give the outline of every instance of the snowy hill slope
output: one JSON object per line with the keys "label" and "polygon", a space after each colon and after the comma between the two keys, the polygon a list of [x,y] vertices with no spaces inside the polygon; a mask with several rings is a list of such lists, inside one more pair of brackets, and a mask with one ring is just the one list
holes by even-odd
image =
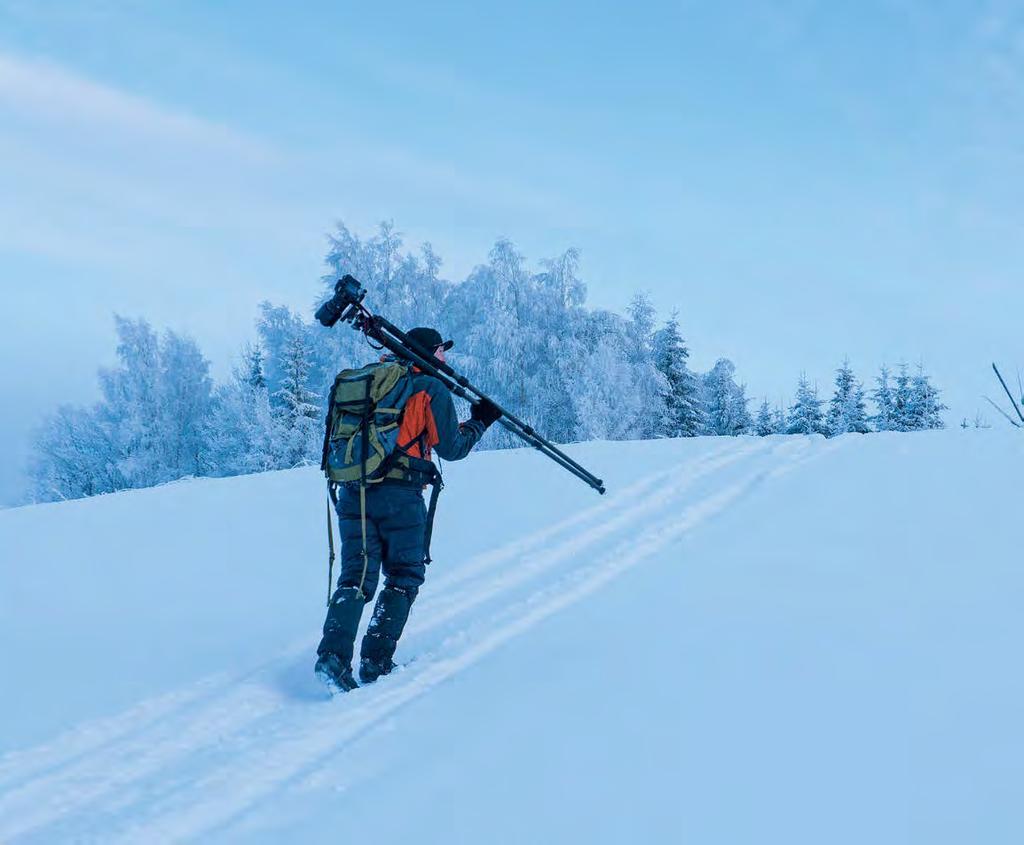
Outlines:
{"label": "snowy hill slope", "polygon": [[1024,778],[1023,685],[1019,670],[1024,579],[1012,485],[1020,479],[1024,440],[1007,432],[957,432],[837,438],[723,438],[577,446],[572,454],[605,478],[610,492],[602,499],[530,452],[483,453],[447,467],[431,569],[397,656],[404,668],[376,685],[327,701],[310,674],[326,590],[324,489],[313,469],[176,485],[95,499],[0,512],[0,841],[603,842],[1017,842],[1024,836],[1019,798]]}

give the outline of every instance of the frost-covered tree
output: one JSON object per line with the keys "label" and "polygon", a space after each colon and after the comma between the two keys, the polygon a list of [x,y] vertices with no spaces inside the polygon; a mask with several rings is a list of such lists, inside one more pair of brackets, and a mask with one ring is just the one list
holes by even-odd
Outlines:
{"label": "frost-covered tree", "polygon": [[788,412],[787,434],[829,434],[822,411],[822,402],[819,398],[817,388],[810,385],[804,373],[799,380],[794,403]]}
{"label": "frost-covered tree", "polygon": [[146,321],[115,317],[118,362],[115,366],[99,370],[101,401],[89,409],[63,406],[43,424],[37,437],[31,468],[33,496],[38,500],[62,499],[155,485],[187,475],[199,475],[207,470],[206,420],[210,409],[211,382],[207,362],[192,339],[167,331],[161,339]]}
{"label": "frost-covered tree", "polygon": [[55,501],[78,498],[112,492],[123,488],[124,481],[117,467],[117,455],[96,410],[63,405],[46,418],[36,432],[29,467],[30,484],[28,497],[31,502]]}
{"label": "frost-covered tree", "polygon": [[[578,277],[578,254],[573,250],[543,264],[540,273],[529,273],[524,259],[510,242],[500,240],[491,252],[488,263],[477,267],[463,283],[452,287],[444,304],[444,330],[457,340],[449,361],[479,387],[557,441],[641,437],[654,429],[664,406],[661,396],[665,380],[654,365],[652,346],[653,313],[641,297],[629,317],[584,309],[585,287]],[[492,427],[481,446],[489,447],[519,446],[519,441],[499,427]]]}
{"label": "frost-covered tree", "polygon": [[243,352],[241,365],[233,370],[231,381],[216,388],[212,410],[207,422],[210,460],[210,475],[238,475],[275,469],[284,465],[283,431],[278,416],[273,412],[263,370],[263,353],[258,345],[250,345]]}
{"label": "frost-covered tree", "polygon": [[707,434],[728,436],[748,433],[753,426],[753,421],[747,407],[748,400],[745,394],[745,386],[737,384],[734,379],[735,366],[729,359],[720,359],[711,370],[702,377],[703,408],[706,426],[705,430]]}
{"label": "frost-covered tree", "polygon": [[699,385],[696,377],[687,366],[689,352],[680,333],[677,315],[673,312],[662,328],[655,333],[653,344],[654,364],[667,382],[667,388],[662,395],[667,410],[659,434],[670,437],[692,437],[700,434],[704,424]]}
{"label": "frost-covered tree", "polygon": [[[332,295],[338,278],[346,274],[354,275],[367,289],[366,305],[374,311],[383,314],[400,327],[433,326],[445,334],[453,334],[456,326],[480,321],[481,313],[462,315],[459,302],[447,301],[454,287],[439,277],[442,261],[428,242],[416,252],[406,250],[403,238],[391,221],[380,223],[373,236],[361,239],[340,222],[329,239],[329,248],[325,261],[330,270],[321,279],[322,288],[312,310]],[[374,354],[360,335],[343,325],[329,330],[316,324],[305,324],[311,363],[310,384],[323,403],[335,375],[341,368],[360,366],[373,358]],[[268,371],[273,369],[269,363],[278,357],[278,353],[261,334],[268,358]],[[271,376],[268,381],[272,395],[279,386]],[[294,333],[293,329],[283,332],[286,339]],[[471,308],[478,309],[484,303],[478,302]]]}
{"label": "frost-covered tree", "polygon": [[850,432],[863,433],[870,431],[867,418],[863,387],[855,378],[848,359],[845,359],[836,373],[835,391],[829,405],[826,421],[826,426],[831,437]]}
{"label": "frost-covered tree", "polygon": [[118,338],[117,353],[118,365],[99,369],[99,380],[103,400],[97,407],[98,421],[107,433],[117,471],[121,478],[117,489],[143,487],[167,481],[168,477],[161,469],[161,400],[158,382],[161,374],[158,336],[146,320],[132,320],[115,315],[115,328]]}
{"label": "frost-covered tree", "polygon": [[580,422],[573,394],[579,379],[580,363],[585,353],[579,331],[586,292],[585,286],[578,276],[579,253],[571,249],[554,259],[543,262],[543,271],[532,277],[533,303],[531,320],[536,323],[533,355],[536,369],[531,383],[536,396],[531,410],[536,412],[536,419],[543,420],[547,436],[555,442],[568,442],[577,439]]}
{"label": "frost-covered tree", "polygon": [[[455,293],[454,316],[462,318],[457,325],[456,349],[452,359],[478,387],[504,405],[525,410],[529,404],[539,399],[532,390],[537,367],[533,358],[538,340],[535,326],[531,325],[531,281],[523,257],[509,240],[499,240],[491,250],[488,263],[477,267]],[[518,444],[501,426],[493,426],[486,436],[490,445],[502,448]]]}
{"label": "frost-covered tree", "polygon": [[418,256],[405,251],[403,237],[391,220],[380,223],[375,234],[362,240],[340,222],[329,239],[329,248],[325,261],[332,271],[323,277],[323,294],[317,305],[333,293],[335,283],[342,275],[352,274],[368,289],[368,301],[373,308],[401,326],[435,325],[438,320],[447,286],[437,278],[441,262],[429,243],[423,246]]}
{"label": "frost-covered tree", "polygon": [[[618,315],[604,311],[596,311],[586,315],[578,329],[586,353],[581,363],[573,399],[580,425],[578,440],[599,439],[617,440],[638,438],[642,417],[649,409],[644,403],[644,392],[632,390],[630,384],[638,378],[637,370],[648,366],[653,370],[653,362],[636,364],[630,361],[629,348],[631,343],[625,320]],[[664,407],[657,395],[658,412]]]}
{"label": "frost-covered tree", "polygon": [[[271,396],[274,396],[281,387],[286,377],[288,366],[289,346],[296,337],[302,337],[308,352],[316,346],[312,334],[314,330],[310,323],[287,307],[274,305],[265,301],[259,304],[259,313],[256,321],[257,343],[261,351],[261,375]],[[312,371],[312,361],[308,361],[308,365]],[[336,330],[340,336],[344,333]]]}
{"label": "frost-covered tree", "polygon": [[636,291],[633,296],[627,308],[628,321],[627,326],[627,335],[630,343],[629,350],[630,359],[634,362],[642,361],[650,350],[653,338],[656,318],[656,312],[647,294],[641,291]]}
{"label": "frost-covered tree", "polygon": [[322,440],[323,417],[316,394],[309,389],[308,382],[311,367],[309,350],[302,333],[296,333],[287,344],[284,356],[284,370],[281,386],[274,395],[277,417],[280,427],[281,461],[284,466],[292,467],[317,459]]}
{"label": "frost-covered tree", "polygon": [[630,365],[633,391],[639,404],[643,411],[635,415],[632,424],[632,436],[637,439],[646,439],[658,436],[665,430],[668,413],[663,397],[669,388],[665,378],[656,365],[654,347],[654,332],[656,312],[648,296],[642,292],[636,292],[627,309],[626,335],[627,343],[625,354]]}
{"label": "frost-covered tree", "polygon": [[114,317],[119,340],[117,351],[119,362],[116,367],[100,369],[100,383],[103,400],[97,408],[98,418],[112,446],[123,487],[132,488],[147,486],[202,472],[204,457],[203,420],[208,411],[212,385],[209,375],[209,365],[193,340],[169,331],[160,339],[146,321]]}
{"label": "frost-covered tree", "polygon": [[212,381],[209,375],[209,365],[193,339],[168,331],[162,337],[160,352],[159,395],[161,406],[160,442],[163,448],[161,458],[162,470],[168,480],[201,474],[208,468],[206,452],[205,423],[211,405]]}

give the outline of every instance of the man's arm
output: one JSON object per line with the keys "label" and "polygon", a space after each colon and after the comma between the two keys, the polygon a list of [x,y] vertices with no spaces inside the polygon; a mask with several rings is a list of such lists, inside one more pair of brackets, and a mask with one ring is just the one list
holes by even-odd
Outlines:
{"label": "man's arm", "polygon": [[486,431],[485,423],[472,419],[459,423],[450,391],[434,377],[424,377],[424,387],[430,398],[429,406],[436,431],[436,441],[433,445],[438,455],[445,460],[459,460],[467,456]]}

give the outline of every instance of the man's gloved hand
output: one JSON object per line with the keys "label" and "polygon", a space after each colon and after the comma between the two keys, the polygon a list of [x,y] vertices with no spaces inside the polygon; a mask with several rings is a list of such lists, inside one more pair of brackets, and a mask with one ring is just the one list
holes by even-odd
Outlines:
{"label": "man's gloved hand", "polygon": [[502,412],[490,400],[484,399],[480,399],[471,406],[471,419],[484,423],[485,429],[495,422],[502,416]]}

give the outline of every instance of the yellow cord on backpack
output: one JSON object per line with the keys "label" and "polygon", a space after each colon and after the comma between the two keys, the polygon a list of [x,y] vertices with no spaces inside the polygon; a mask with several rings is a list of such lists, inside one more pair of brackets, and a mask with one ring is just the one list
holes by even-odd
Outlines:
{"label": "yellow cord on backpack", "polygon": [[333,567],[335,559],[335,551],[332,521],[333,517],[332,512],[332,500],[330,482],[328,482],[327,521],[327,527],[329,546],[329,562],[328,579],[327,606],[330,607],[333,588]]}
{"label": "yellow cord on backpack", "polygon": [[361,482],[359,487],[360,497],[360,509],[362,540],[362,555],[363,565],[361,577],[358,588],[358,595],[365,600],[365,595],[363,589],[368,568],[367,533],[366,524],[366,497],[365,499],[366,487],[365,482]]}

